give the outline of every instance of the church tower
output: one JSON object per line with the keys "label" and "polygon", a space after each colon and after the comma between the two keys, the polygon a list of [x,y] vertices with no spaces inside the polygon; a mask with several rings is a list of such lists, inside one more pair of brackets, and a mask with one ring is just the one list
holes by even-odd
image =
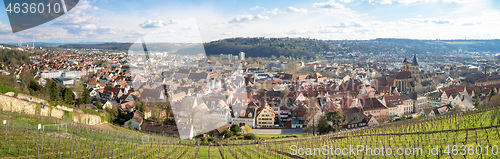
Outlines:
{"label": "church tower", "polygon": [[418,63],[417,59],[416,54],[414,54],[411,66],[411,71],[412,77],[413,77],[418,79],[419,75],[420,72]]}
{"label": "church tower", "polygon": [[402,71],[410,71],[410,65],[411,65],[408,61],[406,57],[405,56],[402,66]]}

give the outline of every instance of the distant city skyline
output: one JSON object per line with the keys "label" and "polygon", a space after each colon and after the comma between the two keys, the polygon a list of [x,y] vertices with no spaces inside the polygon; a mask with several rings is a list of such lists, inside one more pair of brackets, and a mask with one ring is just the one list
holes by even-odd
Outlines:
{"label": "distant city skyline", "polygon": [[[490,0],[338,0],[288,1],[284,0],[270,1],[209,1],[152,1],[82,0],[74,9],[57,19],[37,27],[14,34],[12,33],[7,16],[4,11],[0,13],[0,43],[31,42],[34,38],[35,42],[58,43],[103,42],[132,42],[136,41],[146,34],[164,26],[174,26],[180,22],[194,18],[198,26],[187,29],[198,28],[201,41],[205,42],[234,37],[299,37],[330,40],[364,40],[380,38],[439,39],[499,39],[500,30],[496,29],[500,24],[500,1]],[[199,42],[200,39],[178,38],[178,42]],[[182,29],[178,32],[174,32],[176,37],[183,37]]]}

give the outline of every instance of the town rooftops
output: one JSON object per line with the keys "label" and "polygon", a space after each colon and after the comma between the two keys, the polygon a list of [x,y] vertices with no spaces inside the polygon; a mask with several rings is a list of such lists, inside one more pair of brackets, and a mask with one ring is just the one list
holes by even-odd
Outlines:
{"label": "town rooftops", "polygon": [[363,108],[365,111],[376,110],[383,109],[387,109],[387,107],[380,102],[377,98],[368,98],[361,101],[361,102],[363,106]]}
{"label": "town rooftops", "polygon": [[152,132],[156,133],[169,134],[179,134],[177,127],[174,125],[157,124],[149,123],[143,123],[141,126],[141,131]]}
{"label": "town rooftops", "polygon": [[137,109],[134,113],[132,120],[136,121],[138,123],[142,123],[143,121],[144,114],[140,111],[138,110]]}

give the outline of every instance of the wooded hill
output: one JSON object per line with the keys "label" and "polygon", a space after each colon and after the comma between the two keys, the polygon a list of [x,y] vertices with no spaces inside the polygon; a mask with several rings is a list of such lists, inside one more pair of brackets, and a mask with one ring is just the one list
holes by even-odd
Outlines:
{"label": "wooded hill", "polygon": [[[245,52],[247,57],[269,57],[273,56],[298,57],[304,57],[308,58],[320,55],[330,51],[333,55],[343,55],[354,52],[369,53],[396,53],[402,50],[409,54],[433,53],[434,54],[449,53],[458,49],[477,52],[500,52],[500,40],[424,40],[402,39],[388,39],[382,38],[370,40],[325,40],[302,38],[273,38],[256,37],[252,38],[233,38],[225,39],[204,43],[204,48],[207,55],[211,55],[230,54],[237,55],[241,52]],[[179,53],[200,52],[199,45],[193,44],[156,43],[153,45],[148,43],[148,49],[154,50],[157,48],[173,53]],[[58,46],[61,48],[86,49],[92,49],[122,50],[124,51],[128,50],[132,43],[107,43],[103,44],[67,44]]]}

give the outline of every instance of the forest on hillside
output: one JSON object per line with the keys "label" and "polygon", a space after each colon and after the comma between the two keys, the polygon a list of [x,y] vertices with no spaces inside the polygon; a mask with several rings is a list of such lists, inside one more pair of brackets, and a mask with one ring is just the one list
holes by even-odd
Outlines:
{"label": "forest on hillside", "polygon": [[29,57],[30,54],[27,52],[22,52],[24,51],[5,49],[1,49],[0,52],[0,63],[3,63],[4,65],[17,64],[15,65],[27,64],[31,64]]}
{"label": "forest on hillside", "polygon": [[[241,52],[245,52],[247,57],[269,57],[273,56],[278,57],[282,56],[287,57],[308,58],[320,55],[328,52],[334,55],[343,55],[355,52],[379,54],[377,53],[397,53],[401,51],[410,54],[421,54],[426,53],[443,54],[452,52],[459,49],[471,52],[487,52],[496,53],[500,52],[500,40],[428,40],[400,39],[382,38],[370,40],[326,40],[302,38],[267,38],[263,37],[243,38],[230,38],[204,43],[204,49],[207,55],[211,55],[230,54],[237,55]],[[153,50],[164,51],[183,54],[197,54],[202,52],[199,45],[194,44],[160,43],[148,44],[148,50]],[[60,45],[59,48],[86,49],[93,49],[116,50],[125,51],[129,49],[132,43],[106,43],[102,44],[70,44]]]}
{"label": "forest on hillside", "polygon": [[300,38],[231,38],[210,42],[205,44],[205,50],[208,55],[231,54],[236,55],[241,51],[245,52],[247,56],[252,57],[271,57],[271,56],[311,57],[327,52],[331,52],[335,55],[340,55],[353,52],[370,53],[378,54],[379,53],[396,53],[400,50],[410,54],[434,53],[439,54],[448,53],[458,49],[477,52],[500,52],[500,40],[424,40],[402,39],[388,39],[360,40],[323,40]]}

